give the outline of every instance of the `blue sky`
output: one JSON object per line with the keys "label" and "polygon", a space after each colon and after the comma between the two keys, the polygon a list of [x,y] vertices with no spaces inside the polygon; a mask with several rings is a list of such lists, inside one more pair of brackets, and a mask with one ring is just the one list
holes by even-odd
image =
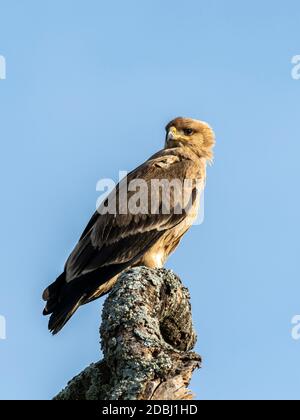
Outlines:
{"label": "blue sky", "polygon": [[197,350],[204,358],[204,368],[195,374],[192,386],[199,399],[300,399],[300,343],[291,339],[291,318],[300,312],[299,247],[299,133],[300,81],[291,79],[292,57],[300,53],[299,32],[300,4],[297,0],[273,1],[202,0],[100,1],[93,0],[0,1],[0,54],[7,59],[7,79],[0,80],[1,194],[0,220],[2,242],[1,253],[0,313],[7,320],[7,340],[0,340],[0,399],[48,399],[55,395],[72,377],[93,361],[99,360],[98,332],[101,300],[81,309],[58,337],[48,335],[40,297],[43,288],[61,272],[65,260],[93,211],[97,200],[96,183],[101,178],[118,178],[118,170],[131,170],[163,146],[164,126],[173,117],[184,115],[208,121],[216,130],[217,142],[215,165],[209,169],[206,196],[206,216],[204,224],[193,228],[167,265],[180,275],[191,291],[195,325],[199,336]]}

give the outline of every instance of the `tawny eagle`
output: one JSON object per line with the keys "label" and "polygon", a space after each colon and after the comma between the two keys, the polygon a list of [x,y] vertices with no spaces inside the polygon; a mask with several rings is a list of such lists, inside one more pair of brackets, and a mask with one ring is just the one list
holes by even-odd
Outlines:
{"label": "tawny eagle", "polygon": [[[184,118],[177,118],[169,123],[166,128],[166,140],[164,148],[128,175],[126,183],[120,183],[110,195],[115,201],[115,211],[107,211],[108,197],[91,219],[66,263],[64,271],[43,293],[43,299],[47,302],[43,315],[51,315],[49,322],[49,330],[56,335],[80,306],[96,299],[110,291],[120,274],[128,268],[141,265],[151,268],[161,268],[178,245],[183,236],[193,224],[199,209],[199,195],[205,184],[207,162],[212,160],[215,137],[212,129],[205,122]],[[129,186],[131,182],[143,180],[143,186],[149,187],[147,194],[150,202],[154,195],[159,199],[154,207],[151,202],[146,211],[133,211],[128,204],[134,193]],[[154,180],[171,182],[173,186],[169,190],[168,206],[163,203],[165,196],[160,192],[156,195]],[[180,185],[183,186],[185,200],[181,199]],[[125,202],[120,196],[125,184]],[[186,184],[186,180],[193,181]]]}

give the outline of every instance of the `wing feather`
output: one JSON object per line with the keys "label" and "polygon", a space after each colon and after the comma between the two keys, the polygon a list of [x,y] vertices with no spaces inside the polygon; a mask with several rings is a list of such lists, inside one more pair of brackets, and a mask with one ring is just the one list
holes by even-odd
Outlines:
{"label": "wing feather", "polygon": [[[174,227],[186,218],[185,208],[179,215],[178,210],[177,194],[175,190],[170,189],[170,214],[151,214],[150,210],[147,214],[133,214],[128,206],[129,201],[136,192],[128,191],[128,184],[135,179],[144,180],[151,195],[151,180],[166,180],[170,181],[177,179],[183,182],[189,174],[197,169],[194,161],[187,157],[170,152],[162,151],[153,157],[128,175],[126,182],[121,182],[110,195],[116,202],[116,214],[105,213],[104,209],[108,201],[104,202],[93,216],[86,228],[79,242],[70,256],[66,264],[67,281],[105,266],[116,264],[122,264],[134,261],[137,255],[165,233],[165,231]],[[127,213],[121,215],[120,202],[126,207]],[[191,201],[195,200],[195,191],[191,189],[190,194]],[[126,197],[122,202],[122,193],[125,184]],[[162,194],[158,197],[160,210],[162,205]]]}

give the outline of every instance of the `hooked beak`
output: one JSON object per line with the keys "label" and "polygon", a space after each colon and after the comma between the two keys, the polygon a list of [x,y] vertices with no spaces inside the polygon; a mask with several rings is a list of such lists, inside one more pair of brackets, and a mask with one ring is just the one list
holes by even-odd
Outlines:
{"label": "hooked beak", "polygon": [[168,132],[167,139],[169,141],[176,140],[177,136],[177,129],[175,127],[171,127]]}

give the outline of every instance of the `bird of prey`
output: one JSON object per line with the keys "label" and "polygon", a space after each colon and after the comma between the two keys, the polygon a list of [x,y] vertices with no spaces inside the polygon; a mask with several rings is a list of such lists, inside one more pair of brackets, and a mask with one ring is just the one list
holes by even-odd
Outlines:
{"label": "bird of prey", "polygon": [[[213,149],[215,142],[214,132],[209,125],[201,121],[180,117],[170,122],[166,128],[165,147],[128,175],[126,183],[120,182],[108,198],[100,206],[89,222],[80,239],[67,261],[63,273],[43,292],[43,299],[47,302],[43,314],[50,315],[49,330],[54,334],[60,331],[66,323],[80,306],[90,302],[109,292],[122,272],[130,267],[141,266],[161,269],[169,256],[176,248],[197,217],[199,206],[199,195],[204,188],[206,177],[206,166],[213,158]],[[146,210],[133,211],[129,204],[134,194],[129,184],[136,181],[143,181],[143,185],[148,188],[146,195],[150,202],[156,196],[156,205],[149,205]],[[159,185],[152,181],[167,181],[171,183],[167,205],[163,202],[166,197]],[[114,197],[115,211],[105,211],[110,197]],[[180,191],[183,185],[184,200]],[[126,193],[121,200],[122,191]]]}

